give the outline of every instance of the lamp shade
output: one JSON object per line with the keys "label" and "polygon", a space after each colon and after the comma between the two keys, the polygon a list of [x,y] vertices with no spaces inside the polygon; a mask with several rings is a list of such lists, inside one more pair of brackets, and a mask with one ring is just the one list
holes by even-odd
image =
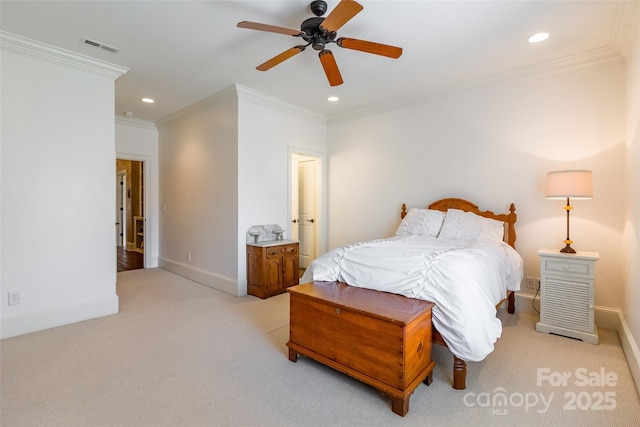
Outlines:
{"label": "lamp shade", "polygon": [[592,187],[592,172],[588,170],[566,170],[564,171],[558,171],[548,172],[547,177],[546,193],[545,197],[548,199],[564,199],[568,198],[575,199],[591,199],[593,194]]}

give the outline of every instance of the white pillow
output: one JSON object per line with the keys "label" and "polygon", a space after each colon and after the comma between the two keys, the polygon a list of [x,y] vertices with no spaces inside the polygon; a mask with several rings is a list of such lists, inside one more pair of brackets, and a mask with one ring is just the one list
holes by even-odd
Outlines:
{"label": "white pillow", "polygon": [[401,223],[396,231],[396,236],[409,235],[416,235],[437,237],[439,233],[445,217],[445,213],[437,210],[425,209],[411,208],[405,216]]}
{"label": "white pillow", "polygon": [[446,214],[442,228],[438,237],[443,239],[466,240],[483,240],[502,241],[504,233],[504,224],[503,222],[483,217],[471,212],[467,212],[456,209],[449,209]]}

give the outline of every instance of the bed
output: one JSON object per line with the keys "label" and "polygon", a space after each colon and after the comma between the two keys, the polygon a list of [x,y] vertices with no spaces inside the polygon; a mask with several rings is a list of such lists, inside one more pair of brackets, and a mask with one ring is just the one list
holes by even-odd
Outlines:
{"label": "bed", "polygon": [[432,203],[425,208],[408,209],[403,203],[401,213],[402,220],[394,237],[361,242],[334,249],[315,259],[306,270],[300,283],[315,282],[338,282],[357,287],[366,288],[433,302],[432,317],[433,328],[432,342],[449,348],[453,355],[453,387],[460,390],[466,387],[466,364],[470,361],[481,361],[491,353],[502,331],[502,324],[495,314],[498,308],[507,300],[509,313],[515,313],[514,291],[519,290],[523,275],[523,260],[514,248],[516,238],[515,225],[517,217],[513,203],[506,214],[499,214],[481,210],[472,202],[456,198],[447,198]]}

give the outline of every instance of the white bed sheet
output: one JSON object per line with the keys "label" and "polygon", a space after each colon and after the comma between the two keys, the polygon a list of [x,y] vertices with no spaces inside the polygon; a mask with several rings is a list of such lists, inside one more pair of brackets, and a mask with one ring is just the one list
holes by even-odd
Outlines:
{"label": "white bed sheet", "polygon": [[493,351],[496,340],[501,336],[502,326],[496,315],[495,305],[505,298],[507,290],[519,290],[523,275],[523,260],[517,252],[505,242],[448,240],[422,236],[410,235],[362,242],[337,248],[324,254],[313,261],[302,276],[301,283],[316,281],[338,281],[354,286],[379,290],[434,302],[431,320],[453,353],[464,361],[480,361]]}

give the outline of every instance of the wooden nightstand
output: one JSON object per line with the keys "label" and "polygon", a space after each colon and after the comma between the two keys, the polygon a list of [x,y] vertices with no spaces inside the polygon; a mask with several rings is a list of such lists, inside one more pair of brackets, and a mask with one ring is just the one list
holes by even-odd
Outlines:
{"label": "wooden nightstand", "polygon": [[537,332],[552,333],[578,339],[594,344],[598,344],[598,332],[594,320],[594,307],[595,263],[599,258],[599,254],[595,252],[585,252],[579,251],[574,254],[561,253],[556,249],[542,249],[538,251],[541,261],[541,301],[540,320],[536,325]]}
{"label": "wooden nightstand", "polygon": [[285,292],[288,287],[299,284],[299,242],[291,240],[275,240],[247,244],[247,293],[264,299],[277,294]]}

